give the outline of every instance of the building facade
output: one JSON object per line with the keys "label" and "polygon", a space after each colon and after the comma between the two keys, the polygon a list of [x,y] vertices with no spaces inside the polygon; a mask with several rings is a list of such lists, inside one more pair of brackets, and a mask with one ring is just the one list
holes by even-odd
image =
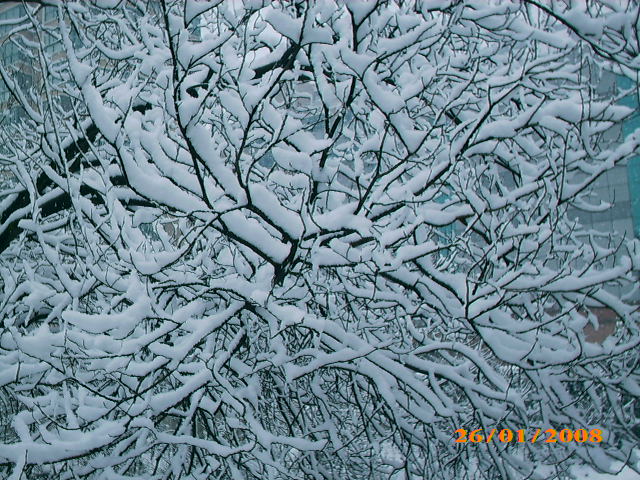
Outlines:
{"label": "building facade", "polygon": [[[615,237],[631,239],[629,238],[640,237],[640,157],[636,157],[626,164],[618,165],[601,176],[592,186],[592,193],[589,199],[594,203],[602,202],[612,205],[608,208],[598,212],[589,212],[577,210],[571,210],[570,215],[577,220],[587,229],[604,234],[611,234]],[[618,143],[623,141],[631,132],[640,127],[640,116],[638,112],[637,84],[636,93],[628,95],[622,99],[619,103],[635,110],[634,115],[621,126],[616,126],[604,135],[603,139],[610,143]],[[633,89],[632,81],[605,71],[600,78],[597,93],[604,99],[609,99],[619,95],[623,92]]]}

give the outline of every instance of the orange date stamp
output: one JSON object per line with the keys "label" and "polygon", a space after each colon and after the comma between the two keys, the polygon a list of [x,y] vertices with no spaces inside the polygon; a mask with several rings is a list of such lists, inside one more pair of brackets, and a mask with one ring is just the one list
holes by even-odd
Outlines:
{"label": "orange date stamp", "polygon": [[575,429],[577,430],[566,429],[558,430],[551,428],[544,430],[540,428],[529,431],[522,429],[515,430],[509,429],[500,429],[494,428],[484,432],[482,428],[470,431],[463,429],[458,429],[454,432],[456,435],[455,443],[489,443],[493,442],[510,443],[534,443],[538,442],[545,443],[567,443],[571,442],[582,443],[599,443],[603,441],[603,433],[601,429]]}

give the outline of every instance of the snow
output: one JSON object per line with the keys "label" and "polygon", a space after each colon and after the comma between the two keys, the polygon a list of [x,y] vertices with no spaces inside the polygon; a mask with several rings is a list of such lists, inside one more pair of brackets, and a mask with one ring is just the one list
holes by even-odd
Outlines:
{"label": "snow", "polygon": [[[372,70],[367,70],[364,74],[362,80],[367,93],[378,108],[385,114],[398,113],[405,105],[405,104],[401,96],[388,87],[385,87],[379,76]],[[351,59],[346,59],[351,61],[350,65],[356,63]]]}
{"label": "snow", "polygon": [[227,165],[225,161],[226,157],[221,148],[211,138],[212,134],[204,125],[197,124],[195,125],[190,125],[187,129],[188,136],[194,149],[203,160],[215,179],[220,185],[224,192],[234,198],[236,202],[242,204],[246,203],[246,195],[239,183],[236,177]]}
{"label": "snow", "polygon": [[40,464],[53,461],[57,458],[69,458],[86,453],[105,446],[124,432],[124,426],[116,422],[103,421],[93,430],[86,432],[78,432],[73,440],[63,441],[59,440],[54,444],[44,444],[24,439],[20,443],[13,445],[4,445],[0,451],[0,457],[17,464],[21,461],[20,459],[26,455],[32,462]]}
{"label": "snow", "polygon": [[271,191],[259,184],[252,184],[249,188],[251,199],[254,205],[268,216],[271,221],[276,225],[282,228],[291,238],[296,239],[301,236],[304,227],[300,218],[290,210],[282,206],[280,201]]}
{"label": "snow", "polygon": [[251,218],[248,218],[238,211],[225,213],[221,216],[221,220],[225,226],[235,236],[247,243],[253,245],[271,259],[279,263],[283,261],[289,252],[289,248],[280,241],[268,233],[268,231],[257,221]]}
{"label": "snow", "polygon": [[[205,369],[189,377],[187,381],[180,387],[169,392],[158,393],[149,400],[149,405],[156,413],[160,413],[175,405],[193,393],[201,388],[213,379],[211,372]],[[163,353],[157,352],[161,355]]]}
{"label": "snow", "polygon": [[620,472],[616,474],[611,474],[599,473],[592,469],[586,466],[576,467],[572,467],[571,473],[576,480],[636,480],[640,479],[640,474],[634,471],[628,466],[623,467],[620,465],[613,467]]}
{"label": "snow", "polygon": [[264,18],[278,33],[290,39],[295,43],[299,43],[302,27],[302,19],[297,19],[283,13],[273,8],[265,9]]}
{"label": "snow", "polygon": [[222,0],[218,0],[213,2],[209,1],[205,2],[196,0],[186,0],[185,4],[184,17],[185,23],[188,24],[192,22],[195,18],[201,15],[208,10],[216,7]]}
{"label": "snow", "polygon": [[[361,215],[354,214],[357,204],[355,203],[348,203],[332,210],[313,217],[313,224],[323,229],[331,231],[335,231],[347,228],[356,230],[363,236],[368,235],[372,224],[370,220]],[[313,234],[318,229],[311,226],[307,230],[309,234]]]}
{"label": "snow", "polygon": [[290,149],[286,149],[279,147],[272,148],[272,153],[276,163],[285,170],[300,172],[306,174],[310,174],[312,169],[312,161],[310,157],[307,153],[294,151]]}
{"label": "snow", "polygon": [[233,117],[237,119],[243,129],[247,127],[249,120],[249,114],[241,98],[237,93],[230,91],[220,92],[220,101],[223,107],[228,110]]}
{"label": "snow", "polygon": [[598,38],[602,36],[603,32],[603,20],[596,18],[594,18],[587,14],[583,8],[577,6],[567,10],[562,13],[562,17],[578,31],[583,35],[592,36]]}
{"label": "snow", "polygon": [[110,330],[114,330],[114,333],[119,336],[124,336],[134,328],[147,313],[150,305],[148,299],[142,299],[121,312],[109,314],[95,315],[86,314],[74,311],[65,311],[62,316],[65,321],[78,326],[87,332],[96,333],[104,333]]}
{"label": "snow", "polygon": [[[594,182],[638,154],[640,136],[633,133],[618,143],[609,143],[610,131],[633,112],[600,93],[587,70],[629,72],[635,66],[633,25],[616,2],[600,2],[597,17],[580,1],[551,6],[577,33],[536,5],[513,2],[297,2],[185,0],[180,8],[149,3],[147,13],[107,1],[67,5],[63,21],[64,52],[34,57],[47,63],[47,81],[18,99],[31,103],[22,123],[3,122],[0,168],[12,171],[0,196],[0,382],[5,422],[0,422],[0,477],[42,473],[53,478],[275,478],[383,476],[399,480],[403,463],[424,468],[424,478],[476,477],[489,462],[501,477],[549,478],[558,460],[578,478],[599,478],[578,460],[627,480],[636,474],[610,461],[630,454],[634,439],[625,435],[629,406],[640,393],[640,379],[633,371],[640,342],[634,274],[640,262],[637,241],[598,237],[567,216],[566,208],[606,209],[606,202],[588,202]],[[498,421],[513,429],[538,425],[602,425],[619,434],[620,443],[541,445],[516,452],[496,445],[462,451],[451,446],[453,428],[490,427]],[[591,344],[585,331],[603,312],[616,320],[609,338]],[[100,131],[88,145],[82,139],[93,125]],[[13,35],[28,25],[17,20]],[[36,40],[21,45],[35,50]]]}

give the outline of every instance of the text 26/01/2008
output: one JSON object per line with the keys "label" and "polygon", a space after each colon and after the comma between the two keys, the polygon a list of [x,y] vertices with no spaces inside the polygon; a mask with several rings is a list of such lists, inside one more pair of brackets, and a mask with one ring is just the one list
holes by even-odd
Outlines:
{"label": "text 26/01/2008", "polygon": [[498,441],[504,443],[514,442],[519,443],[534,443],[538,441],[546,443],[554,443],[559,442],[566,443],[570,442],[583,443],[587,442],[594,443],[599,443],[603,441],[603,432],[599,429],[575,429],[577,430],[566,429],[558,430],[550,428],[545,430],[539,428],[532,431],[528,434],[526,430],[522,429],[517,430],[505,429],[500,430],[493,428],[483,435],[483,429],[478,429],[470,431],[463,429],[458,429],[454,432],[456,435],[455,443],[490,443],[493,441]]}

